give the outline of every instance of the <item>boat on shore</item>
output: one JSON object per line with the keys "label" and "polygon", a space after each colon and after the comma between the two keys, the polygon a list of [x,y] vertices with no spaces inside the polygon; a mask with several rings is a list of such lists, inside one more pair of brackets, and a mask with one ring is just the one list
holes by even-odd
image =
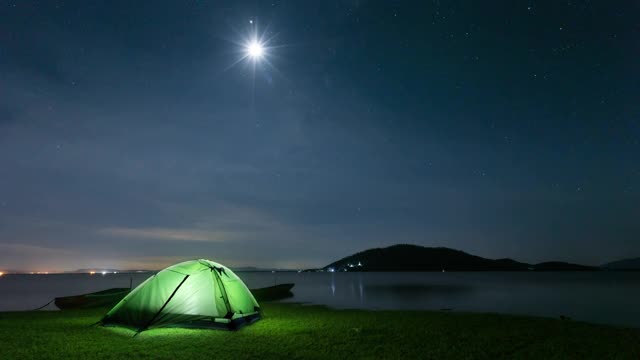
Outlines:
{"label": "boat on shore", "polygon": [[[131,290],[130,288],[112,288],[106,290],[90,293],[72,296],[60,297],[55,298],[54,302],[57,307],[62,310],[92,308],[113,306],[125,297]],[[280,284],[263,288],[249,289],[257,301],[274,301],[294,296],[291,290],[295,284],[290,283],[286,284]]]}
{"label": "boat on shore", "polygon": [[90,308],[113,306],[128,294],[132,290],[129,288],[112,288],[105,290],[92,293],[62,297],[56,297],[54,301],[55,304],[60,310]]}
{"label": "boat on shore", "polygon": [[293,293],[291,291],[295,284],[291,283],[287,283],[283,284],[279,284],[274,286],[254,289],[249,289],[257,301],[273,301],[288,298],[293,296]]}

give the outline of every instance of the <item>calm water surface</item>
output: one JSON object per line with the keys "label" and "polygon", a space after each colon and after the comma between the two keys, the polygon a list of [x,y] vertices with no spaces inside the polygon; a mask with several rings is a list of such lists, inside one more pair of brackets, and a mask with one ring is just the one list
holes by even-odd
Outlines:
{"label": "calm water surface", "polygon": [[[576,320],[627,326],[640,327],[640,272],[564,272],[560,273],[496,272],[397,273],[292,273],[238,272],[250,288],[269,286],[278,283],[292,282],[296,284],[293,290],[294,297],[283,301],[322,304],[337,308],[432,310],[449,309],[457,311],[492,312],[557,317],[561,315],[568,316]],[[148,277],[149,273],[127,274],[88,275],[82,274],[47,275],[7,275],[0,277],[0,311],[30,310],[43,305],[54,297],[85,293],[116,287],[128,287],[132,277],[134,287]]]}

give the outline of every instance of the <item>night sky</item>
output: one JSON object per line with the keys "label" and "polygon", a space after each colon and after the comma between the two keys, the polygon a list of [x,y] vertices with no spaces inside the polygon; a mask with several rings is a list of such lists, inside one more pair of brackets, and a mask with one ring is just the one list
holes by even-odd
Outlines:
{"label": "night sky", "polygon": [[[295,268],[321,266],[359,250],[400,243],[450,247],[491,258],[509,257],[530,262],[557,260],[594,264],[640,255],[640,4],[632,1],[253,1],[14,1],[0,1],[0,269],[53,271],[90,267],[159,268],[186,258],[208,258],[228,265]],[[265,39],[266,53],[262,59],[244,59],[246,42],[256,30]]]}

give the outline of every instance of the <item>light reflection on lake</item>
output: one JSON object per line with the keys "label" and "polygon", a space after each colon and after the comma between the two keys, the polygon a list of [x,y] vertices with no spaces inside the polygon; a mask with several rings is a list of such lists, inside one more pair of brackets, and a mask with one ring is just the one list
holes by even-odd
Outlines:
{"label": "light reflection on lake", "polygon": [[[450,309],[457,311],[494,312],[555,317],[568,316],[576,320],[640,327],[640,308],[637,303],[640,298],[640,272],[563,272],[559,273],[505,272],[351,273],[239,272],[238,274],[250,288],[270,286],[276,283],[296,283],[293,289],[294,297],[283,301],[326,305],[337,308],[432,310]],[[136,274],[119,274],[95,275],[75,274],[53,275],[6,275],[0,278],[0,310],[24,310],[33,309],[45,304],[54,297],[85,293],[115,287],[128,287],[131,276],[135,287],[148,277],[149,273]]]}

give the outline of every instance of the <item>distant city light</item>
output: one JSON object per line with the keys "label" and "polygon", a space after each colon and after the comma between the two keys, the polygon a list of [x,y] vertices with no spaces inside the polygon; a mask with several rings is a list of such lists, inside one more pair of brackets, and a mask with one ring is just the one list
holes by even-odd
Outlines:
{"label": "distant city light", "polygon": [[4,274],[5,273],[0,271],[0,276],[3,276]]}
{"label": "distant city light", "polygon": [[94,275],[95,273],[95,271],[90,271],[89,273],[90,275]]}
{"label": "distant city light", "polygon": [[104,275],[108,273],[106,271],[102,271],[101,274]]}
{"label": "distant city light", "polygon": [[333,272],[331,273],[335,272],[335,269],[331,267],[332,268],[328,268],[327,271],[329,272]]}

